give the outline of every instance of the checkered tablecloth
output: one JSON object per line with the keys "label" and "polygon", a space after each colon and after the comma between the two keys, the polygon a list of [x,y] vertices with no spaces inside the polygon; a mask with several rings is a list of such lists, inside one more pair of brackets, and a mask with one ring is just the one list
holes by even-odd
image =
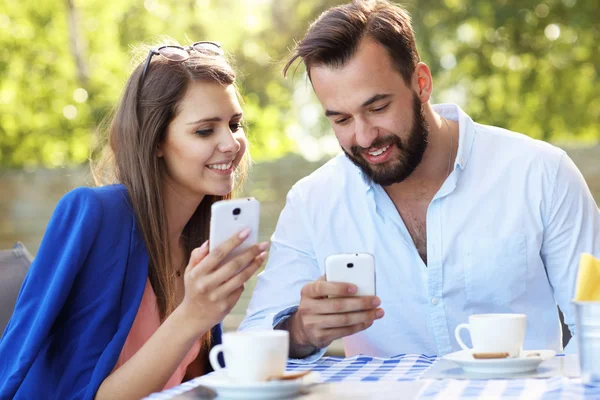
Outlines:
{"label": "checkered tablecloth", "polygon": [[329,383],[348,381],[358,382],[360,381],[369,382],[414,380],[419,378],[425,370],[430,367],[437,358],[434,356],[418,355],[410,354],[408,355],[400,355],[387,359],[364,356],[357,356],[348,358],[334,357],[325,357],[312,364],[299,364],[289,363],[287,369],[290,371],[300,371],[309,369],[319,372],[324,382]]}
{"label": "checkered tablecloth", "polygon": [[[558,377],[547,379],[470,380],[447,379],[441,380],[427,379],[419,395],[420,399],[434,400],[465,399],[496,399],[505,398],[529,400],[561,400],[600,399],[600,387],[591,387],[582,385],[579,379]],[[419,379],[424,372],[436,361],[437,357],[423,355],[404,354],[385,359],[365,356],[357,356],[348,358],[334,357],[325,357],[313,364],[301,364],[289,363],[287,369],[291,371],[313,370],[318,371],[325,383],[356,382],[393,382]],[[151,395],[147,399],[165,400],[189,390],[202,383],[203,376],[168,390]]]}

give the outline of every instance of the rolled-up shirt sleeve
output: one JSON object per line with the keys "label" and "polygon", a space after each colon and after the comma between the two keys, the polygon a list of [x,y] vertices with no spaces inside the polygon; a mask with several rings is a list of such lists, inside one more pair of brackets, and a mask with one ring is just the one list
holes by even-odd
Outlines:
{"label": "rolled-up shirt sleeve", "polygon": [[[270,255],[264,271],[258,275],[258,279],[245,317],[238,330],[272,329],[278,324],[282,322],[296,311],[300,301],[302,287],[306,284],[316,280],[323,274],[315,257],[311,231],[305,205],[298,191],[292,188],[287,197],[285,206],[278,221],[276,229],[271,239]],[[323,355],[324,349],[304,359],[306,363]]]}

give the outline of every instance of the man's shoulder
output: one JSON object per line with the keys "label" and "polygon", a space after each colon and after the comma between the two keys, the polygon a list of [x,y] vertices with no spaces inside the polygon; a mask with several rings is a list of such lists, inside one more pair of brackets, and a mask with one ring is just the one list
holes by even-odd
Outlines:
{"label": "man's shoulder", "polygon": [[483,147],[488,147],[498,154],[511,154],[520,158],[534,158],[538,160],[543,159],[552,162],[558,162],[564,155],[565,151],[551,144],[541,140],[535,139],[525,134],[498,127],[475,123],[476,141],[485,145]]}

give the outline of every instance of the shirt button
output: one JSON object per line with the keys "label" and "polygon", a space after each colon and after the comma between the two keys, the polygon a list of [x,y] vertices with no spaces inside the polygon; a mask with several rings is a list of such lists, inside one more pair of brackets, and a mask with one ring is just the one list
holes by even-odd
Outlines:
{"label": "shirt button", "polygon": [[439,299],[434,297],[434,298],[431,299],[431,303],[434,305],[437,305],[439,303]]}

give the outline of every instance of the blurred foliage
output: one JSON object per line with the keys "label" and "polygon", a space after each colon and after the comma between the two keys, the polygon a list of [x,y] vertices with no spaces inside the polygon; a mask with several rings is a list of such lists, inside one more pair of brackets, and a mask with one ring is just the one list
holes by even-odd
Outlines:
{"label": "blurred foliage", "polygon": [[[288,152],[318,153],[320,145],[316,139],[328,137],[329,128],[309,89],[302,66],[286,81],[281,74],[281,62],[312,21],[328,7],[343,2],[328,0],[117,0],[3,0],[0,4],[0,137],[0,167],[32,168],[38,166],[54,167],[85,162],[100,122],[112,110],[131,69],[131,46],[167,35],[185,44],[197,40],[217,40],[236,58],[254,159],[274,159]],[[490,2],[471,0],[413,0],[404,4],[412,14],[422,59],[432,68],[436,86],[434,101],[457,102],[478,122],[501,126],[547,140],[597,141],[600,118],[600,84],[598,79],[600,60],[600,29],[597,0],[501,0]]]}
{"label": "blurred foliage", "polygon": [[423,59],[429,64],[437,80],[439,100],[460,102],[475,121],[499,126],[525,133],[536,138],[558,142],[580,141],[596,143],[600,137],[598,126],[600,122],[600,24],[598,0],[540,0],[536,1],[498,0],[493,2],[454,0],[416,0],[411,8]]}

